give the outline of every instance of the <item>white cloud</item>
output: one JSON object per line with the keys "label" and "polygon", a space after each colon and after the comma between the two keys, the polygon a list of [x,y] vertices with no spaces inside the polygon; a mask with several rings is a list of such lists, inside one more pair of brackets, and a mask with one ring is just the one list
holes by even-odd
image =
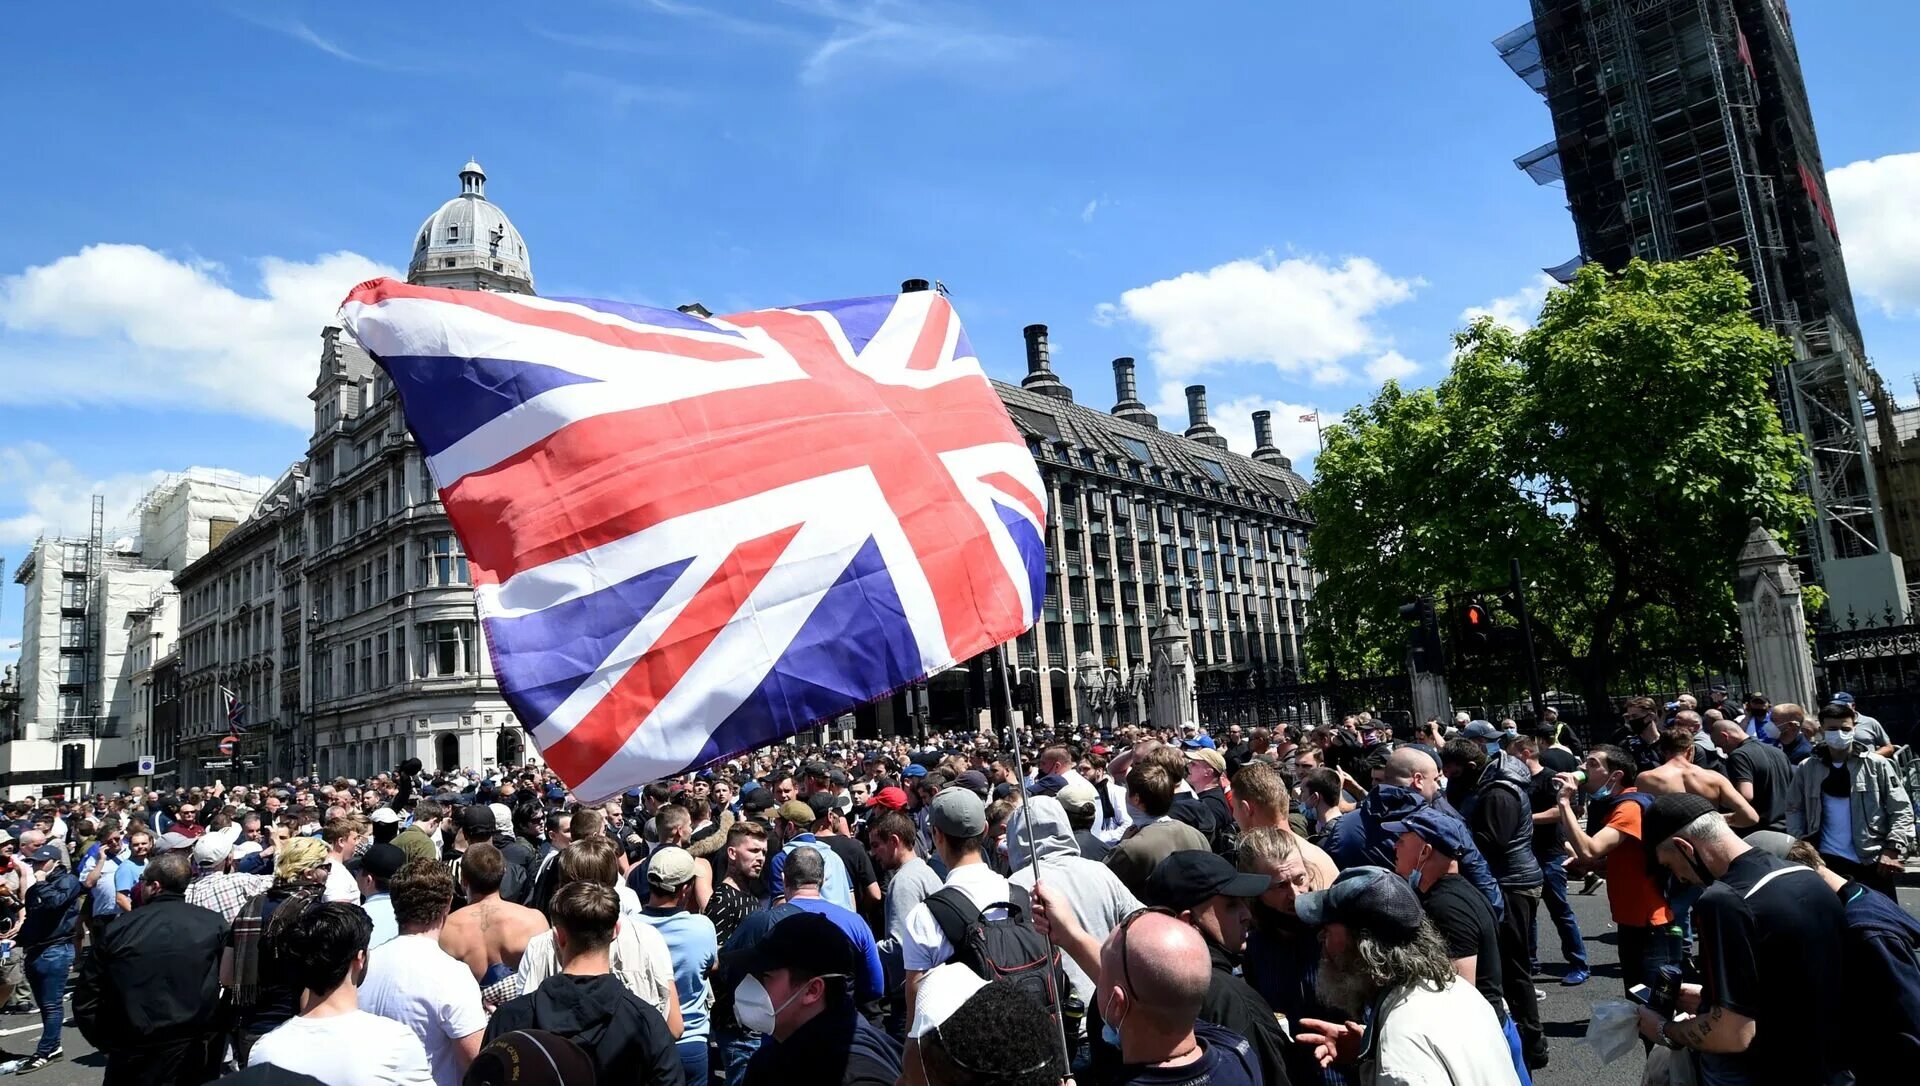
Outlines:
{"label": "white cloud", "polygon": [[[36,441],[0,447],[0,528],[0,545],[26,544],[43,535],[65,534],[84,535],[90,528],[92,495],[103,495],[109,529],[132,526],[132,512],[140,498],[169,473],[164,470],[121,472],[101,478],[90,477],[52,448]],[[264,491],[274,480],[256,477],[251,481]]]}
{"label": "white cloud", "polygon": [[[1275,445],[1294,462],[1295,470],[1304,472],[1306,464],[1317,455],[1319,439],[1316,423],[1310,418],[1303,422],[1301,416],[1314,414],[1320,410],[1313,406],[1272,399],[1255,394],[1217,401],[1210,400],[1208,409],[1209,421],[1220,434],[1228,439],[1230,450],[1246,455],[1255,449],[1252,413],[1259,410],[1271,411]],[[1189,423],[1183,386],[1174,381],[1160,384],[1158,398],[1148,406],[1158,417],[1162,428],[1173,433],[1183,432]],[[1330,422],[1335,420],[1335,413],[1328,412],[1321,416]]]}
{"label": "white cloud", "polygon": [[1080,216],[1083,222],[1090,223],[1094,218],[1101,204],[1100,200],[1096,198],[1088,201],[1082,210]]}
{"label": "white cloud", "polygon": [[1389,380],[1402,380],[1414,374],[1419,368],[1418,364],[1395,350],[1389,350],[1376,358],[1365,367],[1365,372],[1369,380],[1378,384],[1383,384]]}
{"label": "white cloud", "polygon": [[270,257],[259,261],[259,294],[243,294],[227,284],[218,264],[178,260],[140,245],[99,244],[0,280],[0,402],[46,404],[50,402],[160,405],[253,415],[302,426],[310,423],[311,407],[306,395],[315,380],[320,332],[333,318],[346,291],[365,279],[401,273],[350,251],[327,254],[305,263]]}
{"label": "white cloud", "polygon": [[1314,384],[1323,385],[1339,384],[1348,381],[1352,378],[1352,372],[1345,366],[1335,363],[1330,363],[1316,367],[1311,374],[1311,379]]}
{"label": "white cloud", "polygon": [[802,6],[834,22],[829,36],[813,49],[800,68],[801,83],[816,87],[843,75],[877,71],[920,72],[938,69],[976,74],[982,66],[1009,66],[1034,52],[1034,39],[931,20],[888,0],[859,4],[814,0]]}
{"label": "white cloud", "polygon": [[1827,178],[1835,217],[1844,241],[1848,275],[1855,293],[1879,306],[1888,316],[1920,317],[1920,198],[1920,151],[1856,162],[1830,171]]}
{"label": "white cloud", "polygon": [[1470,323],[1484,316],[1493,318],[1495,322],[1516,332],[1523,332],[1530,328],[1549,292],[1560,284],[1543,273],[1532,282],[1511,294],[1494,299],[1485,305],[1468,307],[1460,316],[1461,322]]}
{"label": "white cloud", "polygon": [[1367,258],[1352,257],[1337,265],[1313,256],[1278,260],[1270,250],[1259,258],[1237,260],[1200,272],[1191,272],[1123,292],[1118,305],[1106,302],[1095,310],[1096,321],[1126,317],[1146,327],[1151,336],[1151,358],[1162,375],[1181,379],[1225,363],[1266,363],[1286,373],[1316,370],[1379,346],[1385,337],[1369,320],[1380,311],[1410,299],[1421,281],[1392,277]]}

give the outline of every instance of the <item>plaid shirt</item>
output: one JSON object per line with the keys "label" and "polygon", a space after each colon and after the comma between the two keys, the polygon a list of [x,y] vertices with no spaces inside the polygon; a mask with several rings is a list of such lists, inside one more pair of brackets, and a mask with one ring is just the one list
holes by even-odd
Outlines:
{"label": "plaid shirt", "polygon": [[199,876],[190,884],[185,894],[185,902],[217,912],[231,925],[246,901],[270,888],[274,878],[270,875],[252,875],[234,872],[215,872]]}

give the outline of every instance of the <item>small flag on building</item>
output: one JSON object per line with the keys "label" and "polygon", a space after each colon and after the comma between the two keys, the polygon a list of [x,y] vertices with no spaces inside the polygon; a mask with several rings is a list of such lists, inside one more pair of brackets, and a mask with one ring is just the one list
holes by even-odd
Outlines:
{"label": "small flag on building", "polygon": [[552,768],[587,803],[785,738],[1012,638],[1034,624],[1045,590],[1045,493],[1033,458],[989,382],[948,300],[933,290],[709,317],[622,303],[419,287],[382,278],[357,286],[342,306],[343,323],[391,378],[469,559],[483,633],[505,696]]}
{"label": "small flag on building", "polygon": [[230,731],[245,731],[245,716],[247,705],[235,692],[221,685],[219,689],[222,696]]}
{"label": "small flag on building", "polygon": [[1300,415],[1299,422],[1318,422],[1320,413],[1316,412]]}

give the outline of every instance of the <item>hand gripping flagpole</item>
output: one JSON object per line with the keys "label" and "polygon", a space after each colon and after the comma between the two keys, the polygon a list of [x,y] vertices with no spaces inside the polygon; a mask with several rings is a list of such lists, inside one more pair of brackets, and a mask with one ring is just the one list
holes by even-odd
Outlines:
{"label": "hand gripping flagpole", "polygon": [[[1005,645],[990,649],[993,667],[997,681],[1000,706],[1008,723],[1008,737],[1012,750],[1017,786],[1022,789],[1022,816],[1029,856],[1034,869],[1034,897],[1037,898],[1041,875],[1041,857],[1037,849],[1037,836],[1026,790],[1026,778],[1019,730],[1013,714],[1011,689],[1005,655]],[[1055,971],[1050,965],[1045,974],[1049,1000],[1060,1012],[1054,1016],[1062,1059],[1062,1080],[1072,1080],[1072,1054],[1065,1032],[1065,1000],[1055,986]]]}

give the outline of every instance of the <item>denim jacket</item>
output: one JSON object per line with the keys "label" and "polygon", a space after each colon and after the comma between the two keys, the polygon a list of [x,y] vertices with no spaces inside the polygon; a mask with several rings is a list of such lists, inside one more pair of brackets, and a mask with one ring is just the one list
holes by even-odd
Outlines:
{"label": "denim jacket", "polygon": [[[1912,803],[1892,762],[1875,753],[1852,750],[1845,761],[1850,783],[1852,833],[1855,850],[1865,863],[1874,863],[1885,848],[1904,858],[1913,852],[1915,826]],[[1823,815],[1822,785],[1832,765],[1824,755],[1816,754],[1796,767],[1788,794],[1787,829],[1791,836],[1818,842]]]}

